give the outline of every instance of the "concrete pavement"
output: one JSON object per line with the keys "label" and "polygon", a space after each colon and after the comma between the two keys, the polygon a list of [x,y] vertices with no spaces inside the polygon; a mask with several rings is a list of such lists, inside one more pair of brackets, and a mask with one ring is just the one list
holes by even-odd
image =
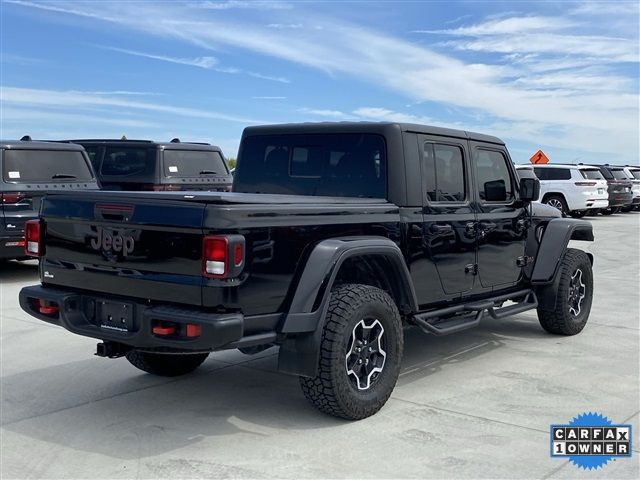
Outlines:
{"label": "concrete pavement", "polygon": [[[0,265],[1,341],[1,399],[0,478],[312,478],[321,477],[344,478],[639,478],[640,347],[640,212],[592,219],[597,242],[575,244],[594,253],[596,294],[589,324],[578,337],[557,337],[543,332],[533,311],[503,321],[487,320],[479,328],[444,338],[429,337],[416,329],[405,330],[405,355],[401,377],[389,403],[375,416],[359,422],[347,422],[320,414],[304,400],[296,378],[276,373],[276,353],[273,348],[251,358],[236,351],[214,353],[196,373],[175,379],[157,378],[138,371],[124,359],[110,360],[94,357],[96,340],[76,336],[27,316],[19,308],[16,295],[22,286],[37,283],[34,262]],[[567,422],[579,413],[597,410],[617,423],[634,424],[634,457],[611,462],[602,470],[586,472],[563,460],[549,457],[549,424]]]}

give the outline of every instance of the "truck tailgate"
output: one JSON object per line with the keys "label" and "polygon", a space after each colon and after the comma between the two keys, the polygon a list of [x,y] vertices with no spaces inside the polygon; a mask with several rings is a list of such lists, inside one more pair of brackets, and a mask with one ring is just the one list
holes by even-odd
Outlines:
{"label": "truck tailgate", "polygon": [[52,195],[45,197],[42,204],[41,215],[45,223],[45,250],[40,272],[43,284],[102,291],[106,294],[120,295],[144,299],[198,305],[202,304],[202,286],[201,265],[203,204],[150,195],[129,195],[119,192],[94,192],[90,195]]}

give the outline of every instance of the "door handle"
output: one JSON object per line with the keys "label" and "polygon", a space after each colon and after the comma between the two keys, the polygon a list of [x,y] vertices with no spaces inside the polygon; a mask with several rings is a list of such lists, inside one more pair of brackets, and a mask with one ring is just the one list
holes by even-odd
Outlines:
{"label": "door handle", "polygon": [[516,223],[516,230],[520,233],[521,233],[528,228],[529,224],[528,226],[529,222],[527,220],[523,219],[519,219]]}
{"label": "door handle", "polygon": [[497,224],[496,224],[492,222],[480,222],[480,224],[481,230],[486,231],[495,230],[493,229],[497,228]]}
{"label": "door handle", "polygon": [[465,226],[465,234],[467,237],[471,237],[475,236],[476,232],[476,223],[474,222],[468,222]]}
{"label": "door handle", "polygon": [[453,229],[451,225],[445,224],[447,225],[442,225],[432,224],[430,228],[431,233],[440,234],[449,233],[453,232]]}

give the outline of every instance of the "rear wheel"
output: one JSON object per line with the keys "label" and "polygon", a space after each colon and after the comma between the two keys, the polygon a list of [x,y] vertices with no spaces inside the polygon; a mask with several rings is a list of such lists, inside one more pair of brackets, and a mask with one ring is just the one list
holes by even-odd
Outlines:
{"label": "rear wheel", "polygon": [[197,368],[205,361],[209,354],[208,353],[186,354],[166,354],[145,352],[136,350],[131,350],[126,355],[127,360],[134,366],[139,369],[151,374],[170,377],[183,375],[192,372]]}
{"label": "rear wheel", "polygon": [[559,195],[551,195],[545,198],[544,203],[555,208],[561,212],[565,217],[568,212],[568,208],[566,203],[563,197]]}
{"label": "rear wheel", "polygon": [[[582,331],[587,322],[592,304],[593,292],[593,277],[591,263],[588,256],[581,250],[568,248],[562,260],[558,274],[560,276],[556,291],[550,289],[539,292],[541,299],[540,305],[553,305],[546,309],[539,307],[537,311],[541,326],[550,333],[564,335],[574,335]],[[544,296],[552,296],[552,301],[545,301]]]}
{"label": "rear wheel", "polygon": [[356,284],[345,284],[333,290],[322,335],[317,376],[310,378],[300,377],[301,388],[306,398],[319,410],[330,415],[352,420],[362,419],[376,413],[386,402],[394,388],[398,377],[403,350],[403,335],[400,315],[392,298],[384,291],[371,286]]}

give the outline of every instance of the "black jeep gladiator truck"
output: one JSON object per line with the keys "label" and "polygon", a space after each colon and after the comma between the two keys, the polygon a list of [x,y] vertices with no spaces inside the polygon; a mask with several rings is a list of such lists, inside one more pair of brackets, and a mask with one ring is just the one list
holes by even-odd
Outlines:
{"label": "black jeep gladiator truck", "polygon": [[413,325],[432,335],[446,335],[479,325],[484,317],[502,318],[536,308],[541,326],[552,334],[577,335],[587,323],[593,296],[592,255],[566,246],[571,239],[593,241],[592,227],[588,221],[561,218],[556,209],[531,203],[539,194],[539,182],[533,177],[519,179],[504,143],[493,136],[419,125],[388,123],[324,123],[249,127],[244,130],[232,192],[129,192],[65,193],[47,196],[42,204],[40,220],[28,226],[27,253],[39,256],[41,285],[26,287],[20,293],[21,308],[38,319],[61,326],[74,333],[100,339],[96,354],[111,358],[125,356],[135,367],[156,375],[181,375],[196,369],[213,350],[237,349],[250,354],[277,345],[279,371],[299,376],[303,394],[321,411],[350,420],[374,415],[388,399],[398,378],[403,350],[403,325]]}

